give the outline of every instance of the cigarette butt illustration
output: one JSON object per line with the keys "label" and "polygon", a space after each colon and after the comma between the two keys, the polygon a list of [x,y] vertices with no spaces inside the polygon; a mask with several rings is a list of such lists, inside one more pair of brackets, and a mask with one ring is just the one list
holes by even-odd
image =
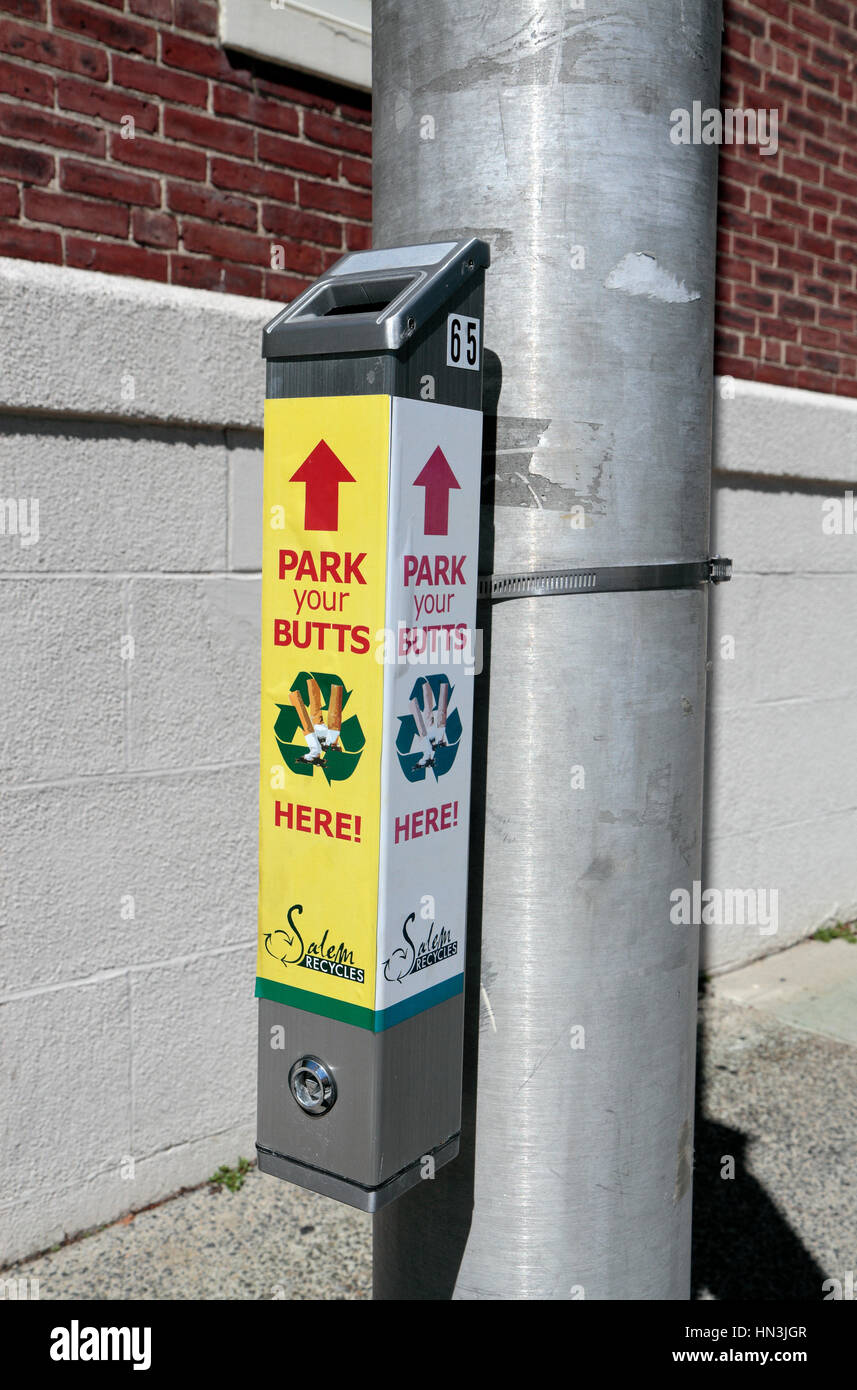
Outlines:
{"label": "cigarette butt illustration", "polygon": [[422,686],[423,711],[427,734],[434,748],[440,737],[437,726],[437,715],[432,688],[428,680],[424,680]]}
{"label": "cigarette butt illustration", "polygon": [[426,739],[426,728],[423,716],[423,712],[416,699],[411,699],[410,704],[411,713],[414,719],[418,734],[420,738]]}
{"label": "cigarette butt illustration", "polygon": [[327,716],[326,747],[332,747],[338,740],[341,732],[342,710],[344,687],[338,683],[331,686],[328,705]]}
{"label": "cigarette butt illustration", "polygon": [[449,692],[450,688],[447,682],[443,682],[440,687],[436,717],[436,721],[438,736],[438,742],[446,743],[446,735],[445,731],[446,727]]}
{"label": "cigarette butt illustration", "polygon": [[416,727],[418,735],[423,745],[425,752],[425,757],[416,764],[421,767],[425,767],[434,761],[434,753],[431,741],[428,736],[425,722],[423,716],[423,711],[416,699],[411,699],[410,708]]}
{"label": "cigarette butt illustration", "polygon": [[289,696],[290,700],[297,712],[309,750],[309,754],[304,756],[304,761],[320,761],[322,754],[321,746],[308,711],[299,691],[293,690]]}
{"label": "cigarette butt illustration", "polygon": [[322,703],[320,687],[315,679],[311,677],[308,682],[309,708],[309,713],[313,726],[323,723],[322,716]]}
{"label": "cigarette butt illustration", "polygon": [[313,732],[313,722],[310,717],[305,704],[298,690],[293,690],[289,692],[289,699],[297,711],[300,722],[305,734]]}
{"label": "cigarette butt illustration", "polygon": [[314,677],[308,677],[309,714],[315,734],[319,741],[320,745],[324,746],[327,742],[328,730],[322,711],[322,701],[320,688],[317,681]]}

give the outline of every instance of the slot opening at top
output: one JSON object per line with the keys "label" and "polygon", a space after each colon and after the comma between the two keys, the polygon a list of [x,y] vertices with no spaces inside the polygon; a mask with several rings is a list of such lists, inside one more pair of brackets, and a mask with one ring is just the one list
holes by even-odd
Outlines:
{"label": "slot opening at top", "polygon": [[295,316],[295,320],[314,319],[337,316],[370,315],[377,317],[382,313],[407,289],[416,282],[417,275],[401,275],[378,276],[356,282],[328,281],[319,286]]}

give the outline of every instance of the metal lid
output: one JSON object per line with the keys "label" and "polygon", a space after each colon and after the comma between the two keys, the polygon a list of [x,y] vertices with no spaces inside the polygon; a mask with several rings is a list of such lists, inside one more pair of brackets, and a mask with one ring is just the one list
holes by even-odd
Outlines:
{"label": "metal lid", "polygon": [[306,291],[274,317],[263,331],[263,357],[280,359],[398,350],[465,282],[490,265],[490,247],[475,237],[459,243],[446,242],[351,253],[341,258]]}

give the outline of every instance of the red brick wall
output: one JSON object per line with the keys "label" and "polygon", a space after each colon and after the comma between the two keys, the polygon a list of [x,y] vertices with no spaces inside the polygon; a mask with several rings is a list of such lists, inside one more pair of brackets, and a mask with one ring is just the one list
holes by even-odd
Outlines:
{"label": "red brick wall", "polygon": [[[363,248],[370,241],[370,98],[238,55],[227,55],[217,41],[217,5],[203,0],[0,0],[0,254],[255,296],[289,299],[345,250]],[[271,246],[283,247],[283,269],[272,269]],[[134,139],[123,138],[123,118],[134,118]]]}
{"label": "red brick wall", "polygon": [[749,146],[722,147],[720,154],[721,181],[719,223],[717,371],[734,376],[857,397],[857,2],[844,0],[725,0],[725,25],[721,107],[778,108],[780,144],[776,155],[764,156]]}
{"label": "red brick wall", "polygon": [[[216,41],[216,5],[209,0],[0,0],[0,253],[250,295],[288,300],[342,252],[370,244],[370,98],[225,52]],[[723,374],[857,396],[857,0],[725,0],[722,106],[778,109],[778,153],[767,157],[751,146],[722,147],[716,369]],[[284,270],[271,269],[271,246],[283,247]],[[122,139],[122,118],[134,119],[135,139]]]}

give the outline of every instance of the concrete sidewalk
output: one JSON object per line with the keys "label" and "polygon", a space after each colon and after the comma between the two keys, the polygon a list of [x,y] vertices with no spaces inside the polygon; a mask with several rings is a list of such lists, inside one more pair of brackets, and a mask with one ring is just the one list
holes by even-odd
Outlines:
{"label": "concrete sidewalk", "polygon": [[[694,1296],[702,1299],[785,1298],[820,1300],[825,1278],[841,1278],[857,1266],[857,1171],[853,1162],[857,1129],[857,945],[810,941],[709,983],[701,1006],[702,1063],[695,1166]],[[38,1278],[41,1299],[368,1299],[371,1294],[371,1217],[251,1171],[239,1193],[198,1189],[5,1272],[4,1277]]]}
{"label": "concrete sidewalk", "polygon": [[811,940],[710,982],[701,1008],[701,1064],[695,1146],[694,1197],[694,1283],[697,1297],[722,1299],[771,1298],[822,1300],[824,1280],[844,1277],[857,1267],[857,1172],[854,1161],[857,1132],[857,945],[838,940],[826,943]]}
{"label": "concrete sidewalk", "polygon": [[339,1300],[368,1299],[371,1295],[371,1217],[259,1173],[254,1167],[237,1193],[204,1187],[177,1197],[38,1258],[6,1270],[1,1278],[38,1278],[40,1299],[217,1300]]}

